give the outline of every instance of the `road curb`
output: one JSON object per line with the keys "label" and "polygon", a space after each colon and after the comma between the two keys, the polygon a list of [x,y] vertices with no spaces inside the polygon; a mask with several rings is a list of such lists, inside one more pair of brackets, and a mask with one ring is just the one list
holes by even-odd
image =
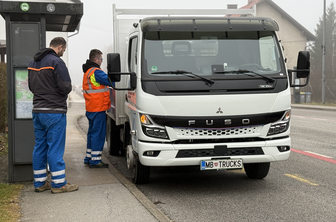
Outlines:
{"label": "road curb", "polygon": [[120,173],[116,168],[112,166],[113,167],[109,167],[109,171],[129,190],[138,200],[155,218],[162,222],[172,222],[162,211],[157,208],[155,204],[146,197],[137,187]]}
{"label": "road curb", "polygon": [[332,111],[336,111],[336,107],[332,106],[325,106],[309,105],[304,105],[292,104],[291,106],[292,108],[301,109],[319,110]]}
{"label": "road curb", "polygon": [[[117,178],[120,182],[122,184],[129,190],[144,207],[159,221],[162,222],[172,222],[162,211],[158,209],[156,205],[145,196],[137,187],[120,173],[106,157],[105,157],[109,163],[109,168],[110,173]],[[74,118],[74,124],[78,130],[85,140],[87,139],[86,134],[84,130],[78,123],[82,118],[86,118],[83,115],[79,115]]]}

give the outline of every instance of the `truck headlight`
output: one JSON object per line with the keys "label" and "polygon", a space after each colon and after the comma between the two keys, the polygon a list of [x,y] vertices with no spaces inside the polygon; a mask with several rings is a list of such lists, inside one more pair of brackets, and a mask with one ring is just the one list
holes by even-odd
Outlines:
{"label": "truck headlight", "polygon": [[291,111],[289,110],[287,110],[281,119],[277,122],[273,123],[270,127],[269,132],[268,130],[267,136],[273,135],[285,132],[289,129],[289,125],[290,121]]}
{"label": "truck headlight", "polygon": [[151,137],[165,139],[169,139],[168,135],[166,131],[165,127],[157,125],[151,119],[148,115],[142,114],[140,114],[140,120],[142,127],[143,133],[148,136]]}

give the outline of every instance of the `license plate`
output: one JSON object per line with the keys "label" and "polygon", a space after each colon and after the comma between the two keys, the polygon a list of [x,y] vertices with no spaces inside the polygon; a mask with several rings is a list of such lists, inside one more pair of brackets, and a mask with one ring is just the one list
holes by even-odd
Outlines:
{"label": "license plate", "polygon": [[243,167],[243,163],[242,159],[219,159],[217,160],[202,160],[200,165],[200,169],[203,170],[211,170],[228,169],[242,169]]}

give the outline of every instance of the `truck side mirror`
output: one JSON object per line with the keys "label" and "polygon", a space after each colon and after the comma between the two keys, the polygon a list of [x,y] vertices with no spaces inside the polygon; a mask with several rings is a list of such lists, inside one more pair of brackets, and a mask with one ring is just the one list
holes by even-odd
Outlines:
{"label": "truck side mirror", "polygon": [[[289,77],[290,81],[290,86],[293,87],[303,87],[307,85],[309,81],[310,71],[310,55],[309,51],[300,51],[298,55],[297,65],[297,69],[293,70],[289,69],[288,72]],[[296,78],[299,79],[306,79],[306,80],[304,84],[297,84],[293,83],[293,72],[296,73]]]}
{"label": "truck side mirror", "polygon": [[118,53],[108,53],[107,56],[107,68],[109,76],[110,81],[113,82],[120,82],[120,73],[121,69],[120,62],[120,54]]}
{"label": "truck side mirror", "polygon": [[[136,73],[133,72],[129,73],[123,73],[121,72],[120,59],[120,54],[118,53],[108,53],[107,56],[107,60],[108,66],[107,64],[108,75],[108,79],[111,84],[113,89],[118,90],[134,90],[136,87],[136,82],[137,80]],[[113,82],[120,82],[121,80],[121,75],[129,76],[130,78],[128,87],[117,88]]]}
{"label": "truck side mirror", "polygon": [[[297,67],[297,78],[307,78],[310,72],[310,53],[307,51],[300,51],[298,56]],[[298,73],[298,70],[306,70],[304,71],[299,71]]]}

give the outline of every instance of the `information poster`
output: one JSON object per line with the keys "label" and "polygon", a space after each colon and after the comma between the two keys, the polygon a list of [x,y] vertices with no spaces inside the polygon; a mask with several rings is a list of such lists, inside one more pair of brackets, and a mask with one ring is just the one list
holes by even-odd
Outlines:
{"label": "information poster", "polygon": [[25,119],[29,118],[32,119],[33,98],[33,95],[29,89],[28,84],[28,70],[24,69],[26,70],[15,70],[15,106],[16,104],[15,111],[15,118],[18,119]]}

